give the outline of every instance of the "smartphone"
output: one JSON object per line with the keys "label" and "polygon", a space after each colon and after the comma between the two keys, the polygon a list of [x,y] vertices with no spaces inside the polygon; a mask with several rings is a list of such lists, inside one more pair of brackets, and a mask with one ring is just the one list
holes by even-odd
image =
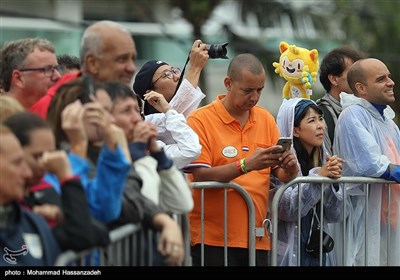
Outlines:
{"label": "smartphone", "polygon": [[275,154],[282,153],[287,150],[291,148],[290,147],[292,143],[292,138],[288,137],[280,137],[278,140],[277,145],[279,145],[283,147],[283,149],[272,152]]}

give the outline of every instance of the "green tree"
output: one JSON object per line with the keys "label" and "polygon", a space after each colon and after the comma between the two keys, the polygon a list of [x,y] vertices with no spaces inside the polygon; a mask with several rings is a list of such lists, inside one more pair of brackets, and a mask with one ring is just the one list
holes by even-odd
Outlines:
{"label": "green tree", "polygon": [[[243,21],[250,14],[255,14],[261,28],[271,26],[279,21],[280,17],[285,14],[289,17],[294,27],[299,15],[310,16],[319,36],[315,40],[308,38],[301,38],[301,30],[295,29],[295,36],[293,40],[316,46],[320,50],[325,51],[340,45],[351,45],[371,57],[375,57],[385,62],[391,72],[393,78],[397,83],[395,91],[399,89],[400,65],[400,18],[397,13],[400,9],[400,0],[341,0],[323,1],[307,0],[299,1],[261,0],[240,0],[240,4]],[[392,106],[395,112],[400,112],[400,96]],[[400,126],[400,117],[397,113],[396,123]],[[281,38],[285,39],[285,34],[281,34]],[[266,60],[272,59],[267,55]],[[248,44],[242,44],[248,48]],[[239,38],[234,40],[240,42]]]}
{"label": "green tree", "polygon": [[[204,24],[209,18],[214,8],[218,6],[223,0],[170,0],[171,5],[172,7],[177,6],[181,9],[182,13],[182,17],[186,19],[193,27],[193,40],[200,39],[205,40],[201,29]],[[203,73],[200,77],[199,83],[204,92],[208,92],[205,79],[205,74],[206,69],[203,69]],[[208,96],[203,101],[204,104],[209,103]]]}
{"label": "green tree", "polygon": [[[397,83],[395,90],[399,91],[400,78],[400,18],[398,14],[400,10],[400,1],[396,0],[373,0],[367,1],[351,0],[336,0],[337,9],[332,17],[339,16],[342,20],[341,25],[346,35],[343,42],[357,47],[371,57],[375,57],[382,60],[388,67],[391,72],[393,78]],[[397,112],[396,123],[400,126],[400,99],[399,94],[397,91],[397,100],[391,107]]]}
{"label": "green tree", "polygon": [[202,1],[196,0],[170,0],[171,6],[178,6],[182,11],[182,17],[186,19],[190,23],[192,24],[193,28],[193,39],[202,38],[203,36],[201,29],[206,20],[208,20],[214,8],[218,6],[223,0],[200,0]]}

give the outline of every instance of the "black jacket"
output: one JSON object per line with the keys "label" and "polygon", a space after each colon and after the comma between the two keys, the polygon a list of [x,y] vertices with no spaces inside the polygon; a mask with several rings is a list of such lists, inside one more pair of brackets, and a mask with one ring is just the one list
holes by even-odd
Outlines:
{"label": "black jacket", "polygon": [[2,258],[0,258],[0,266],[52,266],[60,252],[59,247],[50,228],[42,216],[36,214],[24,209],[15,202],[6,206],[1,206],[2,210],[7,212],[2,217],[2,224],[0,227],[0,246],[3,250]]}
{"label": "black jacket", "polygon": [[64,214],[64,222],[58,224],[53,227],[53,233],[62,251],[69,250],[79,251],[96,246],[106,246],[109,242],[108,228],[90,215],[89,208],[82,185],[78,177],[75,177],[62,183],[61,188],[61,196],[59,196],[51,185],[47,185],[48,187],[42,187],[31,193],[30,197],[26,200],[31,208],[36,205],[39,205],[47,203],[59,206]]}

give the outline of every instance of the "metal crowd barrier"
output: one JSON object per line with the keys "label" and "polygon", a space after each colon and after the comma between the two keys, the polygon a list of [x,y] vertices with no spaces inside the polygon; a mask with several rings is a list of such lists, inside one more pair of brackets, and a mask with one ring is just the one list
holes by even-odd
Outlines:
{"label": "metal crowd barrier", "polygon": [[[368,213],[369,204],[368,197],[370,184],[385,184],[388,188],[388,221],[390,221],[390,189],[388,186],[397,182],[388,181],[383,179],[379,179],[366,177],[342,177],[339,179],[331,179],[327,177],[298,177],[293,180],[281,186],[276,191],[272,203],[271,211],[272,219],[272,241],[271,264],[273,266],[277,266],[278,231],[278,210],[279,202],[286,189],[294,184],[307,183],[312,183],[321,184],[321,206],[324,202],[324,185],[335,183],[343,184],[343,201],[347,202],[347,192],[348,184],[362,184],[364,189],[365,195],[364,203],[365,209],[364,213]],[[346,264],[346,259],[345,252],[348,245],[348,241],[345,237],[346,231],[346,219],[344,218],[342,228],[342,250],[341,256],[336,256],[339,260],[339,264]],[[321,229],[319,239],[319,264],[322,265],[322,257],[323,211],[323,207],[321,207],[321,213],[319,214]],[[297,225],[297,248],[300,248],[301,212],[298,210]],[[368,249],[368,234],[365,234],[364,244],[365,256],[365,263],[366,265],[369,254]],[[298,198],[298,209],[301,209],[301,199],[302,191],[299,187]],[[347,216],[347,204],[348,203],[343,203],[343,218]],[[365,224],[365,233],[368,226],[368,215],[364,214]],[[300,252],[297,255],[297,265],[300,266]],[[388,237],[387,248],[387,252],[389,252],[390,245]],[[390,222],[386,224],[389,233]],[[389,253],[387,256],[389,264]],[[377,252],[371,252],[373,254],[377,254]]]}
{"label": "metal crowd barrier", "polygon": [[[110,231],[110,237],[111,243],[104,248],[98,247],[80,252],[68,251],[59,256],[55,265],[60,266],[151,266],[153,258],[153,243],[149,242],[157,232],[144,229],[139,224],[128,224]],[[212,189],[224,189],[224,264],[228,265],[227,248],[227,215],[228,189],[232,189],[238,192],[244,200],[248,208],[249,254],[249,266],[255,266],[256,260],[256,254],[255,245],[257,236],[262,236],[266,233],[255,225],[255,211],[253,202],[251,197],[243,187],[233,182],[226,183],[214,182],[195,182],[190,184],[193,189],[201,189],[201,265],[204,265],[204,191]],[[271,266],[277,266],[278,225],[278,217],[277,212],[280,199],[287,188],[294,184],[307,183],[321,184],[321,204],[324,204],[324,188],[326,184],[338,183],[344,185],[343,198],[346,202],[348,184],[363,184],[365,192],[365,210],[367,214],[369,205],[368,194],[370,184],[384,184],[388,185],[396,183],[380,179],[361,177],[343,177],[339,179],[332,179],[325,177],[299,177],[279,187],[275,192],[271,208],[272,226]],[[187,215],[176,215],[177,220],[181,227],[185,245],[185,255],[184,266],[190,266],[191,262],[189,221]],[[348,242],[345,237],[347,223],[343,223],[343,241],[342,256],[335,256],[344,264],[346,263],[345,256],[345,250]],[[322,252],[323,214],[323,209],[319,215],[321,227],[320,236],[320,247],[318,251]],[[297,220],[298,239],[296,243],[300,249],[300,227],[301,216],[299,211]],[[388,218],[390,222],[390,188],[388,188]],[[298,200],[299,210],[301,207],[301,198],[302,191],[299,187]],[[347,218],[347,203],[343,203],[343,215]],[[368,258],[368,246],[364,246],[365,258]],[[297,264],[300,265],[300,254],[297,254]],[[365,229],[369,225],[365,214]],[[368,234],[363,242],[368,245]],[[319,261],[322,265],[322,255],[320,252]],[[391,246],[388,241],[387,249]],[[391,223],[387,223],[389,228]]]}
{"label": "metal crowd barrier", "polygon": [[57,259],[54,266],[100,266],[137,265],[138,259],[143,259],[143,251],[139,246],[144,233],[140,225],[134,224],[126,224],[109,232],[110,240],[110,244],[105,247],[97,247],[78,252],[70,250],[62,253]]}
{"label": "metal crowd barrier", "polygon": [[[105,247],[97,247],[78,252],[70,250],[59,255],[55,263],[55,266],[153,266],[154,251],[157,250],[153,245],[153,238],[158,239],[158,232],[149,229],[145,229],[139,224],[127,224],[110,231],[109,235],[110,239],[110,244]],[[185,252],[185,257],[183,265],[187,266],[191,265],[190,258],[190,242],[188,220],[187,215],[176,215],[176,219],[181,228],[184,240]]]}
{"label": "metal crowd barrier", "polygon": [[256,233],[258,232],[255,225],[255,212],[253,200],[246,190],[241,186],[233,182],[226,183],[214,182],[193,182],[190,186],[194,189],[201,189],[201,256],[201,266],[204,266],[204,191],[214,189],[224,189],[224,254],[224,264],[226,267],[228,263],[227,250],[227,193],[228,189],[232,189],[236,191],[241,195],[245,202],[247,206],[248,210],[248,218],[249,242],[248,246],[249,252],[249,266],[255,266],[256,260],[255,255]]}
{"label": "metal crowd barrier", "polygon": [[183,239],[184,243],[185,257],[183,264],[185,266],[192,266],[191,258],[190,239],[190,224],[189,220],[188,215],[176,215],[176,220],[180,226],[182,231]]}

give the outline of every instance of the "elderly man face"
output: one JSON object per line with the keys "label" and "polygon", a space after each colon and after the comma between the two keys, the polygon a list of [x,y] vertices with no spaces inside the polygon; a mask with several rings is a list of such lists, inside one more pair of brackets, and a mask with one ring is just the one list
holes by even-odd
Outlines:
{"label": "elderly man face", "polygon": [[132,78],[136,71],[136,66],[134,62],[137,56],[137,52],[134,40],[129,32],[121,26],[112,22],[105,21],[101,21],[90,26],[85,33],[83,39],[84,50],[85,49],[83,69],[85,73],[92,75],[96,80],[108,82],[120,82],[130,86]]}

